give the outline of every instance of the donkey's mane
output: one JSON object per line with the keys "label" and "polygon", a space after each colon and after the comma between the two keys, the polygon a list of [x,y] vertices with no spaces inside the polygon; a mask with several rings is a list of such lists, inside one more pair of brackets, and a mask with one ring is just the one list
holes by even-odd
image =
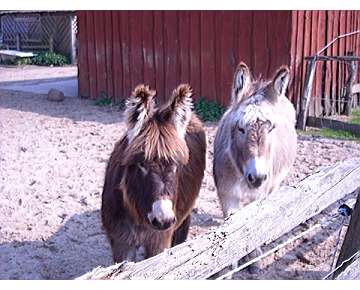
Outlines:
{"label": "donkey's mane", "polygon": [[[270,81],[265,80],[260,77],[252,82],[248,87],[246,92],[244,93],[245,97],[243,100],[240,101],[234,109],[242,116],[240,120],[241,125],[244,126],[247,124],[254,122],[258,119],[262,121],[273,120],[277,118],[277,116],[275,116],[271,106],[269,106],[270,102],[267,102],[265,96],[272,93],[268,88]],[[265,101],[269,105],[266,105],[262,102]]]}
{"label": "donkey's mane", "polygon": [[243,94],[246,96],[240,103],[240,105],[254,95],[262,95],[264,94],[267,87],[270,82],[270,81],[263,79],[260,75],[257,79],[253,80],[249,86],[248,85],[246,92]]}
{"label": "donkey's mane", "polygon": [[132,141],[128,146],[125,152],[125,160],[129,160],[133,156],[137,154],[143,153],[146,160],[161,160],[177,162],[185,165],[188,161],[189,155],[188,148],[184,139],[180,138],[174,125],[170,123],[159,122],[156,118],[151,118],[141,131]]}

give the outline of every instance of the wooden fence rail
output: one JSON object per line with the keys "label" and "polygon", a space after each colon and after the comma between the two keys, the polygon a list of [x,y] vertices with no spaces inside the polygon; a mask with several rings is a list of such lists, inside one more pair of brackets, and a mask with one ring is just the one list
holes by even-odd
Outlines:
{"label": "wooden fence rail", "polygon": [[175,247],[167,250],[156,256],[138,263],[126,262],[106,268],[99,267],[78,279],[205,279],[218,272],[227,266],[243,257],[261,245],[272,242],[298,225],[317,214],[338,200],[357,189],[360,185],[360,159],[351,159],[329,167],[323,168],[292,187],[284,187],[262,200],[257,201],[245,207],[230,217],[220,226]]}
{"label": "wooden fence rail", "polygon": [[360,258],[358,258],[342,272],[336,278],[336,280],[360,280]]}

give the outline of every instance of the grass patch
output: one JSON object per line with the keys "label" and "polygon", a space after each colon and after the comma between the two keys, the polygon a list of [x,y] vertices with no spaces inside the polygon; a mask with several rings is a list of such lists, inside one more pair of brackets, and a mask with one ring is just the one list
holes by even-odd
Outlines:
{"label": "grass patch", "polygon": [[95,101],[95,105],[103,107],[104,106],[111,106],[112,104],[112,100],[108,98],[97,98]]}
{"label": "grass patch", "polygon": [[97,106],[104,107],[110,106],[113,107],[117,108],[120,112],[121,111],[125,110],[125,105],[126,101],[125,99],[121,99],[118,101],[117,101],[114,103],[111,98],[107,97],[105,93],[102,93],[103,97],[100,97],[96,99],[94,104]]}
{"label": "grass patch", "polygon": [[351,115],[350,119],[350,123],[355,124],[356,124],[360,125],[360,109],[353,109]]}
{"label": "grass patch", "polygon": [[318,129],[313,128],[306,131],[298,131],[299,136],[300,135],[308,135],[324,137],[329,138],[336,139],[353,140],[360,141],[360,137],[357,136],[349,132],[341,130],[334,130],[326,128]]}
{"label": "grass patch", "polygon": [[201,120],[205,122],[208,121],[212,122],[217,121],[220,119],[225,111],[225,108],[223,107],[219,104],[213,101],[209,101],[204,99],[199,99],[195,101],[194,105],[194,109],[196,113]]}

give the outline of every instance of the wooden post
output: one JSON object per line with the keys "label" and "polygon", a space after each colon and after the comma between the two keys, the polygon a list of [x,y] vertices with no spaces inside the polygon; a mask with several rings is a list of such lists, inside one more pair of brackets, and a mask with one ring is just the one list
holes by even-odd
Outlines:
{"label": "wooden post", "polygon": [[[348,77],[346,84],[345,90],[344,109],[344,114],[348,116],[350,116],[352,108],[352,99],[353,94],[352,89],[356,76],[356,66],[355,61],[347,61],[347,65]],[[351,52],[346,55],[351,56],[354,54]]]}
{"label": "wooden post", "polygon": [[301,100],[300,109],[300,110],[297,121],[297,128],[301,130],[305,130],[306,124],[306,119],[307,117],[310,100],[311,93],[312,89],[313,81],[316,65],[316,56],[307,59],[306,73],[305,78],[303,95]]}
{"label": "wooden post", "polygon": [[49,48],[50,52],[54,52],[54,39],[53,35],[50,35],[49,42]]}
{"label": "wooden post", "polygon": [[16,34],[16,47],[19,52],[21,50],[20,39],[20,34]]}
{"label": "wooden post", "polygon": [[[356,252],[360,250],[360,195],[360,191],[358,188],[358,195],[357,200],[352,213],[350,223],[344,239],[336,265],[337,268],[345,260],[349,258]],[[338,271],[334,273],[334,277],[338,276],[343,269],[339,269]],[[353,261],[349,261],[344,264],[344,268],[352,262]]]}
{"label": "wooden post", "polygon": [[70,56],[71,54],[71,64],[76,64],[77,62],[77,58],[76,41],[76,32],[75,28],[76,22],[76,17],[72,15],[70,17],[69,15],[70,21],[70,29],[69,33],[71,34],[70,40],[71,39],[70,49],[71,51]]}

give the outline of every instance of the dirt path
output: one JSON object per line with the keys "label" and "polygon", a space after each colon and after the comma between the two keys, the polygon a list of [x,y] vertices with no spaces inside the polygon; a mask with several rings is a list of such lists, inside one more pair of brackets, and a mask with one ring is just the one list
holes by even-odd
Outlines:
{"label": "dirt path", "polygon": [[59,67],[52,67],[29,65],[20,66],[12,65],[0,65],[0,84],[3,83],[23,81],[30,81],[47,79],[62,78],[77,77],[77,66],[70,65]]}
{"label": "dirt path", "polygon": [[[99,265],[111,265],[110,249],[100,226],[99,212],[104,172],[107,160],[114,144],[124,131],[120,112],[113,108],[102,108],[94,106],[93,102],[74,98],[67,98],[61,103],[51,103],[46,100],[46,96],[8,91],[0,91],[0,247],[0,279],[70,279],[81,275]],[[245,273],[238,274],[234,278],[305,279],[318,279],[329,270],[332,251],[339,224],[336,220],[331,227],[301,240],[262,261],[260,274],[252,275]],[[355,156],[360,157],[360,144],[348,141],[337,141],[305,136],[299,138],[298,156],[295,167],[285,183],[299,181],[317,167]],[[208,140],[208,161],[206,174],[192,222],[191,236],[205,232],[209,227],[219,225],[222,219],[211,172],[213,139],[216,131],[216,124],[206,124]],[[309,226],[304,224],[295,231]]]}

